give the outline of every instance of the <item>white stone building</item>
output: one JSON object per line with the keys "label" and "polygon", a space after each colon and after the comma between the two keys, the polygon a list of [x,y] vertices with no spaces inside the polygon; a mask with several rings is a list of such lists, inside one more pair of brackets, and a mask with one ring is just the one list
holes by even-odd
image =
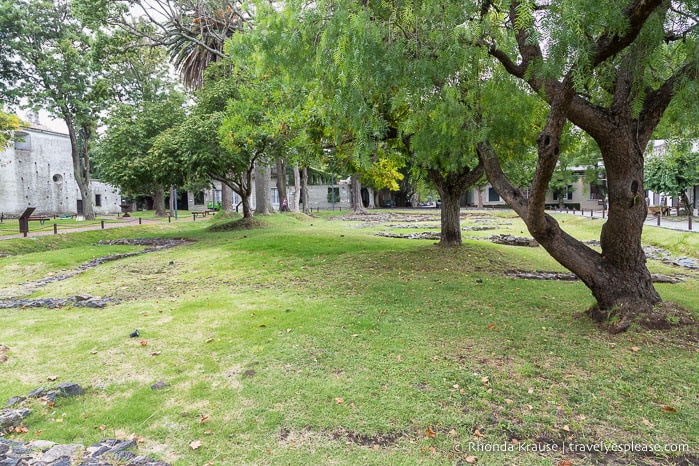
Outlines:
{"label": "white stone building", "polygon": [[[28,207],[35,207],[34,215],[82,215],[82,197],[74,176],[69,135],[54,131],[34,123],[31,127],[15,132],[15,139],[0,154],[0,211],[6,216],[18,216]],[[96,215],[108,215],[120,212],[121,197],[117,188],[95,180],[91,180],[92,201]]]}

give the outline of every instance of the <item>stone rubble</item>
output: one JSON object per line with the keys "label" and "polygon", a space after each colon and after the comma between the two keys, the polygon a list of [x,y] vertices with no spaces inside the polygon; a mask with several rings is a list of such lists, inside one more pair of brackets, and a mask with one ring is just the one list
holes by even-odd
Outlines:
{"label": "stone rubble", "polygon": [[126,466],[169,466],[169,464],[136,454],[129,450],[137,449],[137,443],[132,440],[104,439],[88,447],[78,444],[59,444],[45,440],[34,440],[27,442],[5,439],[3,437],[19,428],[32,411],[25,408],[14,408],[29,398],[40,398],[46,402],[53,402],[56,397],[69,397],[83,395],[84,391],[80,385],[72,382],[61,382],[54,388],[39,387],[31,391],[25,396],[16,396],[11,398],[0,412],[0,466],[112,466],[117,463]]}
{"label": "stone rubble", "polygon": [[25,299],[4,299],[0,300],[0,309],[21,308],[29,308],[44,307],[52,309],[61,308],[67,306],[93,308],[103,308],[109,304],[118,303],[118,300],[114,298],[103,298],[86,295],[78,295],[68,298],[48,298]]}
{"label": "stone rubble", "polygon": [[78,444],[58,444],[44,440],[35,440],[28,442],[22,442],[0,438],[0,466],[113,466],[117,464],[125,466],[171,466],[167,463],[137,454],[131,451],[137,448],[137,444],[132,440],[105,439],[88,447]]}

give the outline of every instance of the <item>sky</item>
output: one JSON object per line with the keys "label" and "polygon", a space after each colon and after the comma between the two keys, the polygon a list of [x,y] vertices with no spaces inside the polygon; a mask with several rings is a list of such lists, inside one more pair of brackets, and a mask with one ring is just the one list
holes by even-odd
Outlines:
{"label": "sky", "polygon": [[[68,132],[67,127],[64,121],[59,119],[55,119],[50,116],[45,110],[41,110],[38,115],[39,124],[44,127],[56,132],[67,134]],[[25,121],[31,122],[33,123],[34,119],[28,114],[32,112],[25,110],[17,110],[17,115]]]}

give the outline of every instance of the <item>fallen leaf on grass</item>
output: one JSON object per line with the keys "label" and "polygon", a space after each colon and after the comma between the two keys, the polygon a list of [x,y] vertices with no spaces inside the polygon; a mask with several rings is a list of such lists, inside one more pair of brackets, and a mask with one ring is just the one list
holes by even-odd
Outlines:
{"label": "fallen leaf on grass", "polygon": [[643,424],[644,424],[649,427],[654,427],[654,424],[653,424],[648,420],[645,418],[642,419]]}
{"label": "fallen leaf on grass", "polygon": [[208,421],[209,417],[208,415],[201,415],[199,419],[199,423],[206,423],[204,422]]}
{"label": "fallen leaf on grass", "polygon": [[565,432],[570,432],[571,430],[569,426],[568,425],[564,425],[562,428],[562,430],[567,431]]}
{"label": "fallen leaf on grass", "polygon": [[486,376],[481,378],[481,382],[486,385],[489,384],[489,377]]}
{"label": "fallen leaf on grass", "polygon": [[141,340],[140,343],[141,346],[147,346],[148,344],[149,343],[145,340]]}
{"label": "fallen leaf on grass", "polygon": [[513,400],[509,399],[504,399],[504,400],[508,405],[513,403]]}
{"label": "fallen leaf on grass", "polygon": [[429,427],[427,427],[424,433],[426,438],[435,438],[436,436],[437,435],[435,431],[434,431]]}
{"label": "fallen leaf on grass", "polygon": [[476,464],[477,460],[478,459],[474,456],[470,455],[465,458],[465,461],[470,464]]}
{"label": "fallen leaf on grass", "polygon": [[149,353],[150,356],[157,356],[161,354],[161,351],[157,351]]}
{"label": "fallen leaf on grass", "polygon": [[477,429],[476,429],[473,435],[473,436],[477,438],[481,438],[485,436]]}
{"label": "fallen leaf on grass", "polygon": [[498,328],[496,324],[495,323],[491,323],[486,326],[486,329],[491,330],[498,330]]}
{"label": "fallen leaf on grass", "polygon": [[53,376],[49,376],[46,378],[50,381],[56,381],[58,378],[58,376],[52,375]]}
{"label": "fallen leaf on grass", "polygon": [[633,346],[635,347],[631,347],[631,351],[636,352],[637,352],[641,349],[639,347]]}
{"label": "fallen leaf on grass", "polygon": [[196,441],[192,441],[189,445],[189,446],[192,450],[196,450],[201,447],[202,443],[201,441],[197,440]]}
{"label": "fallen leaf on grass", "polygon": [[335,400],[336,404],[339,404],[337,405],[344,403],[344,399],[340,397],[336,397]]}
{"label": "fallen leaf on grass", "polygon": [[564,461],[559,462],[557,466],[572,466],[572,464],[571,462],[567,460],[562,460]]}
{"label": "fallen leaf on grass", "polygon": [[209,338],[205,340],[205,343],[209,343],[215,340],[213,339],[215,338]]}
{"label": "fallen leaf on grass", "polygon": [[28,430],[26,427],[22,426],[18,426],[14,428],[14,432],[19,434],[23,434],[28,432]]}
{"label": "fallen leaf on grass", "polygon": [[664,405],[662,408],[663,411],[667,413],[675,413],[678,411],[675,408],[667,405]]}

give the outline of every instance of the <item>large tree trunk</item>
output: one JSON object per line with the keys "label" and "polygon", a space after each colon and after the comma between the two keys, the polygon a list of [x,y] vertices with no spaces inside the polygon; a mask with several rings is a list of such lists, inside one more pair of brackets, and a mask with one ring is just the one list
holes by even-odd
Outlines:
{"label": "large tree trunk", "polygon": [[299,213],[299,208],[301,192],[301,177],[298,164],[295,164],[293,168],[294,182],[294,196],[292,202],[290,203],[292,212]]}
{"label": "large tree trunk", "polygon": [[287,164],[285,160],[281,157],[276,159],[276,169],[277,175],[276,180],[276,184],[278,196],[280,203],[280,207],[285,199],[288,204],[287,179],[286,174],[287,168]]}
{"label": "large tree trunk", "polygon": [[374,201],[375,192],[373,188],[369,187],[366,189],[368,190],[368,194],[369,200],[368,209],[374,209],[375,207],[375,199]]}
{"label": "large tree trunk", "polygon": [[[609,329],[614,333],[625,330],[639,315],[648,311],[661,300],[652,283],[651,276],[646,266],[646,259],[641,246],[641,233],[646,214],[643,198],[643,160],[641,151],[628,152],[622,157],[627,163],[617,163],[612,156],[607,163],[611,148],[603,146],[602,151],[607,169],[610,203],[607,221],[602,228],[601,239],[602,253],[597,252],[563,231],[556,220],[544,212],[544,202],[536,202],[533,189],[529,199],[507,181],[500,167],[494,150],[488,144],[479,144],[479,155],[484,164],[489,180],[501,196],[519,215],[525,222],[534,239],[556,260],[582,280],[591,291],[598,304],[589,314],[597,321],[606,321],[613,317],[618,321]],[[618,137],[613,150],[618,157],[624,143],[618,143],[626,138]]]}
{"label": "large tree trunk", "polygon": [[311,212],[309,204],[308,185],[308,172],[305,166],[301,171],[300,178],[301,196],[300,201],[303,206],[303,212],[306,214],[310,214]]}
{"label": "large tree trunk", "polygon": [[482,164],[478,164],[472,171],[469,167],[463,167],[461,171],[457,172],[450,172],[445,175],[438,170],[432,169],[427,170],[429,177],[433,181],[442,201],[441,208],[441,219],[440,246],[458,246],[462,244],[461,230],[460,225],[460,200],[466,190],[481,178],[484,172]]}
{"label": "large tree trunk", "polygon": [[72,119],[66,108],[63,112],[63,119],[67,126],[71,145],[71,154],[75,180],[81,194],[82,202],[83,216],[88,220],[95,220],[94,205],[90,183],[89,174],[90,165],[89,162],[88,144],[91,133],[87,130],[83,130],[82,141],[78,141],[78,135]]}
{"label": "large tree trunk", "polygon": [[351,177],[351,206],[353,213],[366,214],[367,212],[363,204],[361,196],[361,191],[360,174],[352,174]]}
{"label": "large tree trunk", "polygon": [[153,214],[157,217],[166,217],[165,198],[164,190],[162,187],[158,187],[154,190],[153,194],[153,202],[155,213]]}
{"label": "large tree trunk", "polygon": [[221,185],[221,211],[228,213],[232,213],[234,209],[232,198],[232,190],[227,184],[223,183]]}
{"label": "large tree trunk", "polygon": [[652,284],[651,276],[646,265],[646,258],[641,244],[642,228],[647,215],[643,186],[644,172],[644,159],[642,149],[637,146],[637,137],[631,127],[624,131],[615,131],[616,136],[599,142],[607,173],[609,207],[607,221],[603,226],[600,239],[603,252],[598,262],[606,272],[600,277],[588,277],[586,283],[591,289],[602,312],[597,318],[602,319],[607,318],[609,311],[615,307],[624,305],[638,307],[637,311],[627,310],[628,318],[633,318],[635,312],[642,312],[662,300]]}
{"label": "large tree trunk", "polygon": [[270,173],[271,171],[269,165],[256,164],[255,169],[255,177],[256,213],[262,215],[268,215],[274,212],[274,209],[271,203],[270,196],[270,185],[271,177]]}

